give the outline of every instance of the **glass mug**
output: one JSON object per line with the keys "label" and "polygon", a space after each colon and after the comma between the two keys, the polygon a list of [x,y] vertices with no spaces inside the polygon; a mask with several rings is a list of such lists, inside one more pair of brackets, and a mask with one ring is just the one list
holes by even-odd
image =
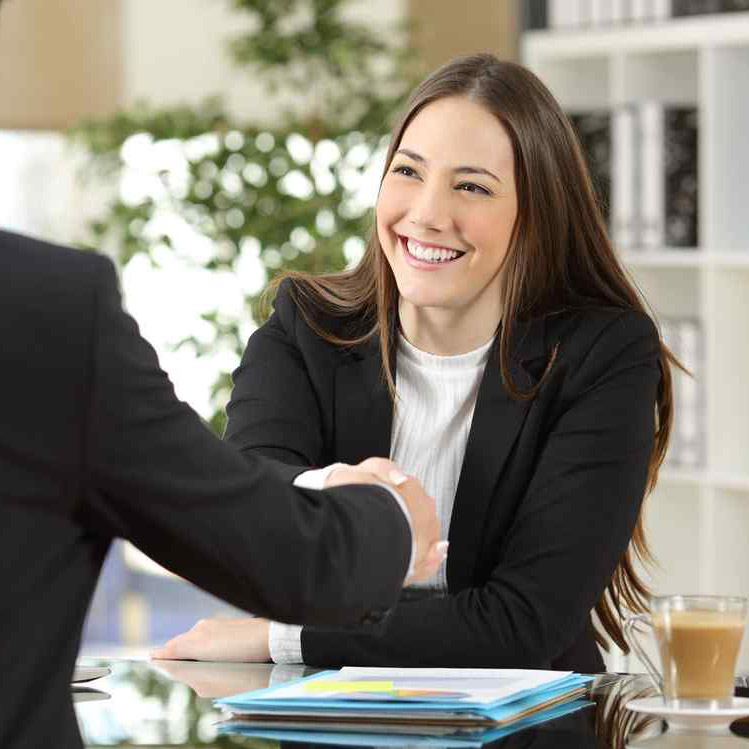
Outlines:
{"label": "glass mug", "polygon": [[[740,597],[671,595],[651,598],[650,613],[626,617],[624,625],[625,637],[660,690],[665,702],[672,707],[717,709],[730,706],[733,701],[736,665],[747,614],[747,599]],[[659,650],[662,672],[657,669],[637,639],[637,625],[644,623],[652,628]]]}

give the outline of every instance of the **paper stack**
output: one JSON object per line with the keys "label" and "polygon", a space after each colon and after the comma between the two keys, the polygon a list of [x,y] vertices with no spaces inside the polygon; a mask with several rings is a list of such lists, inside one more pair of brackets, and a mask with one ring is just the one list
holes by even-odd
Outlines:
{"label": "paper stack", "polygon": [[326,671],[286,684],[217,700],[216,704],[230,714],[230,719],[222,725],[222,731],[248,733],[257,736],[303,740],[313,735],[318,741],[321,734],[335,734],[339,742],[343,733],[360,737],[390,735],[454,737],[485,742],[510,732],[591,705],[584,698],[592,678],[570,672],[496,669],[431,669],[346,667],[338,671]]}

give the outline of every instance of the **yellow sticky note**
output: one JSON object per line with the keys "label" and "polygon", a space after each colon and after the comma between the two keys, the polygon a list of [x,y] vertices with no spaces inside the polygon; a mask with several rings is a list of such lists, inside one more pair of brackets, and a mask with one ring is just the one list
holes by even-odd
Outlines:
{"label": "yellow sticky note", "polygon": [[305,691],[314,693],[325,692],[349,693],[362,692],[388,692],[394,690],[394,682],[390,681],[351,681],[315,680],[304,685]]}

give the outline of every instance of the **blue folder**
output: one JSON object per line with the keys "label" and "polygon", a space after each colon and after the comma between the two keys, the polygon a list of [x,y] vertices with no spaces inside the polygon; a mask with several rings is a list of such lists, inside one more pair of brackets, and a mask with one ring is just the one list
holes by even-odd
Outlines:
{"label": "blue folder", "polygon": [[249,724],[241,720],[222,723],[219,727],[219,734],[235,735],[279,741],[299,742],[329,745],[406,747],[411,746],[435,746],[458,749],[473,749],[533,726],[594,706],[595,703],[582,699],[578,699],[537,713],[503,728],[475,729],[477,730],[458,729],[453,732],[436,735],[413,733],[398,733],[398,729],[394,728],[387,733],[350,730],[334,730],[323,728],[317,730],[305,729],[281,729]]}
{"label": "blue folder", "polygon": [[363,722],[387,718],[410,720],[415,716],[428,720],[473,719],[478,724],[503,726],[517,716],[519,720],[526,720],[525,714],[537,709],[545,710],[542,706],[548,702],[551,709],[563,706],[567,695],[567,703],[577,698],[594,677],[566,674],[554,681],[535,688],[515,692],[489,703],[460,699],[393,696],[349,699],[342,698],[310,697],[269,698],[273,693],[298,683],[329,679],[339,671],[324,671],[312,676],[265,689],[257,690],[215,700],[214,704],[234,714],[261,716],[266,722],[276,716],[279,722],[290,716],[300,720],[306,717],[335,721],[336,716],[346,718],[354,714]]}

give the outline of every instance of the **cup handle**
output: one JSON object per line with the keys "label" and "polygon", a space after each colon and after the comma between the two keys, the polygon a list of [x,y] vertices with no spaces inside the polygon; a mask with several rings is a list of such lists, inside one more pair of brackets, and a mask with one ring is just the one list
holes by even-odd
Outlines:
{"label": "cup handle", "polygon": [[629,643],[637,656],[643,663],[649,675],[662,695],[663,693],[663,681],[662,676],[638,640],[635,628],[636,624],[643,623],[652,627],[652,622],[651,617],[647,614],[639,614],[626,617],[623,627],[624,637]]}

